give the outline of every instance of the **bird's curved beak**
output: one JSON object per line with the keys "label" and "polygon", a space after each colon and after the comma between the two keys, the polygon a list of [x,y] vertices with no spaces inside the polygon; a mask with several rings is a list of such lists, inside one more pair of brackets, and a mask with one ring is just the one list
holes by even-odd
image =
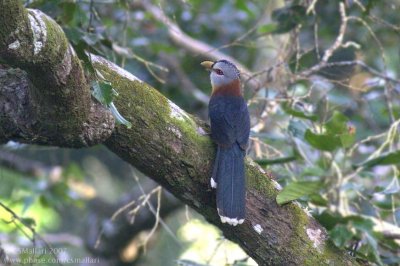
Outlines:
{"label": "bird's curved beak", "polygon": [[214,65],[214,62],[210,61],[205,61],[201,62],[201,65],[207,69],[207,70],[211,70],[213,65]]}

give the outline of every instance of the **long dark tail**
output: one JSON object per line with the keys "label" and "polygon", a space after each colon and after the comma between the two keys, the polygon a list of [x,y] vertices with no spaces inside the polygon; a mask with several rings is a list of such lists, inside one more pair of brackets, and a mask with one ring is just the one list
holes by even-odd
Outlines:
{"label": "long dark tail", "polygon": [[235,143],[234,145],[228,148],[218,147],[218,149],[212,177],[217,184],[217,204],[218,212],[221,217],[221,222],[228,222],[229,224],[236,225],[243,222],[245,215],[245,190],[246,192],[245,183],[246,185],[244,163],[245,152]]}

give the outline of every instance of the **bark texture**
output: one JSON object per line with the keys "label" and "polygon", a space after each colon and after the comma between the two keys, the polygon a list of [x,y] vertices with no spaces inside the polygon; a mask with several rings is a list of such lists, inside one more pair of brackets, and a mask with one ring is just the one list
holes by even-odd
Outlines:
{"label": "bark texture", "polygon": [[[278,206],[275,199],[280,186],[265,174],[261,168],[249,159],[246,163],[247,187],[247,218],[244,224],[236,227],[221,224],[216,211],[214,191],[210,190],[209,181],[212,162],[215,155],[215,148],[207,134],[208,128],[205,123],[186,113],[156,90],[119,67],[98,56],[91,56],[94,65],[119,93],[115,103],[122,115],[134,125],[129,129],[122,125],[114,126],[114,121],[108,111],[90,100],[88,83],[84,78],[80,64],[61,31],[50,18],[36,11],[25,11],[19,1],[0,0],[0,24],[5,26],[0,28],[0,57],[11,65],[26,70],[0,69],[0,142],[11,140],[33,143],[71,147],[82,147],[102,142],[112,151],[159,183],[177,197],[203,215],[208,221],[221,229],[227,238],[236,242],[261,265],[356,265],[356,261],[345,252],[334,247],[327,238],[326,231],[296,203]],[[35,25],[43,23],[49,28],[47,40],[39,50],[34,42],[43,37],[43,33],[35,32]],[[41,58],[43,49],[47,49],[46,58]],[[52,34],[57,35],[56,41],[49,41]],[[35,18],[36,24],[30,20],[30,14]],[[111,137],[108,135],[114,127]]]}
{"label": "bark texture", "polygon": [[[34,139],[35,143],[72,147],[79,147],[91,145],[100,142],[111,134],[114,119],[108,111],[100,105],[91,101],[89,83],[86,79],[79,59],[70,45],[61,28],[54,20],[37,10],[28,10],[22,7],[21,1],[9,0],[0,0],[0,56],[8,65],[20,68],[25,71],[0,69],[0,89],[3,96],[0,100],[0,142],[3,137],[24,141]],[[26,82],[18,84],[9,81],[9,76],[18,76]]]}

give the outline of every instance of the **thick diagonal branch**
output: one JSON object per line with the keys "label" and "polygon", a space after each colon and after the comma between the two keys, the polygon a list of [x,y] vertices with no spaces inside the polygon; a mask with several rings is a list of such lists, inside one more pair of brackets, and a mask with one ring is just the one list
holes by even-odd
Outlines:
{"label": "thick diagonal branch", "polygon": [[100,57],[91,56],[96,68],[100,70],[106,79],[112,82],[113,86],[118,89],[119,96],[115,102],[121,113],[134,125],[131,130],[123,126],[117,126],[115,131],[106,143],[107,147],[125,160],[139,169],[169,190],[173,194],[203,215],[207,220],[220,228],[228,238],[238,243],[261,265],[324,265],[334,261],[339,265],[356,264],[353,260],[343,252],[337,249],[328,241],[326,232],[318,223],[296,204],[278,206],[275,199],[278,192],[277,183],[269,178],[259,167],[248,159],[246,166],[246,174],[248,179],[247,202],[247,219],[243,225],[234,227],[221,224],[215,208],[215,196],[208,184],[214,153],[214,147],[206,133],[207,127],[204,123],[187,114],[157,91],[115,65]]}
{"label": "thick diagonal branch", "polygon": [[[49,17],[37,10],[28,10],[23,7],[20,1],[10,0],[0,0],[0,58],[9,65],[23,69],[28,74],[29,82],[18,84],[8,83],[9,77],[16,75],[22,77],[26,74],[20,71],[9,72],[2,70],[0,74],[0,93],[4,96],[0,98],[0,140],[4,141],[8,138],[25,139],[29,136],[37,142],[49,143],[53,142],[65,146],[72,146],[91,145],[103,140],[110,134],[113,127],[113,119],[111,115],[106,115],[107,111],[99,105],[94,104],[91,100],[89,83],[86,79],[79,59],[70,45],[61,27]],[[17,99],[13,94],[17,93]]]}

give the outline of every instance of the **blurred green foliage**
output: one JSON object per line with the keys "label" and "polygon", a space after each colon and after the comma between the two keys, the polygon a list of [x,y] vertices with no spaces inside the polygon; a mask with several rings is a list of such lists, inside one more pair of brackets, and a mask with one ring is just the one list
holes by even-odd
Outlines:
{"label": "blurred green foliage", "polygon": [[[159,9],[187,34],[235,58],[255,73],[260,86],[248,99],[252,120],[252,136],[249,155],[272,173],[284,188],[277,198],[279,204],[297,200],[312,213],[327,230],[334,244],[345,249],[358,258],[376,264],[398,265],[400,261],[399,226],[400,219],[399,148],[400,98],[399,70],[400,2],[392,0],[385,1],[369,0],[347,1],[273,1],[241,0],[219,1],[184,0],[152,1],[87,1],[39,0],[26,3],[31,8],[38,8],[55,19],[61,25],[89,73],[94,72],[86,52],[102,55],[152,85],[187,111],[207,119],[206,105],[195,97],[195,91],[210,93],[209,77],[198,64],[208,55],[195,53],[168,38],[168,26],[146,9],[143,2]],[[64,181],[52,188],[39,186],[43,181],[34,181],[2,169],[1,198],[15,208],[33,212],[32,216],[38,226],[44,223],[49,229],[57,224],[38,217],[38,205],[53,210],[66,202],[71,202],[68,182]],[[343,22],[340,12],[340,2],[344,6],[347,22],[342,44],[335,49],[327,62],[331,66],[321,68],[312,75],[302,76],[304,72],[319,64],[325,53],[337,39]],[[110,87],[106,81],[94,81],[93,89],[98,100],[110,105],[119,89]],[[364,61],[369,69],[357,64],[337,65],[334,62]],[[183,79],[191,81],[191,90],[182,87]],[[214,231],[203,230],[218,238]],[[51,217],[58,215],[51,211]]]}

